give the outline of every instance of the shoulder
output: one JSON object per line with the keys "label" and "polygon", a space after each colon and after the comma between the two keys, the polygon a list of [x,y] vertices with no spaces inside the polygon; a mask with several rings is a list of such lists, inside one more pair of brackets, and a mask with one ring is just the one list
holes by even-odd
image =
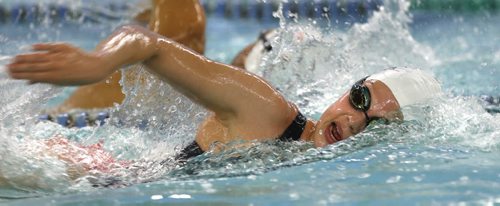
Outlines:
{"label": "shoulder", "polygon": [[298,111],[295,105],[284,100],[280,100],[273,103],[264,107],[259,107],[257,106],[243,114],[238,116],[235,122],[234,126],[239,127],[238,131],[242,131],[242,133],[248,134],[249,140],[270,139],[275,138],[281,135],[296,117],[298,113]]}

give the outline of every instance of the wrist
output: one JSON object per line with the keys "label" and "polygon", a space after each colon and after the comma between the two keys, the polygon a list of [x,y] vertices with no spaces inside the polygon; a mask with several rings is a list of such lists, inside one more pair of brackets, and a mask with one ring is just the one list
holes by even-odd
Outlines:
{"label": "wrist", "polygon": [[108,75],[119,69],[121,65],[119,63],[118,59],[112,55],[108,54],[107,52],[101,51],[95,51],[90,54],[97,62],[97,66],[96,64],[97,69],[104,71],[105,71],[106,75]]}

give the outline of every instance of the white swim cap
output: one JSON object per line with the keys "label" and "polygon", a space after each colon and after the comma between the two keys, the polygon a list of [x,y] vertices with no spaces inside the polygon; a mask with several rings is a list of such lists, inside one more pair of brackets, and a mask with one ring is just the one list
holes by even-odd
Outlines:
{"label": "white swim cap", "polygon": [[378,80],[382,82],[389,87],[398,102],[401,107],[421,102],[427,99],[432,98],[438,96],[441,92],[441,88],[439,82],[435,78],[419,69],[398,68],[394,68],[369,76],[366,80]]}
{"label": "white swim cap", "polygon": [[255,73],[258,71],[260,64],[262,60],[262,56],[266,53],[270,51],[270,49],[265,47],[271,47],[270,43],[273,39],[278,34],[277,30],[270,30],[269,32],[262,34],[260,35],[262,35],[255,44],[251,51],[249,53],[244,63],[245,67],[246,70]]}

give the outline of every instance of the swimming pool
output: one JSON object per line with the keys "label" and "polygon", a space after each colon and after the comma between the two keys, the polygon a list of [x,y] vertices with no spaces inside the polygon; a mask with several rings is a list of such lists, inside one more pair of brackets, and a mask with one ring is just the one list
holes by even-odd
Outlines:
{"label": "swimming pool", "polygon": [[[389,1],[385,10],[377,13],[364,24],[337,26],[330,29],[318,29],[311,20],[295,24],[293,20],[285,21],[283,31],[275,42],[276,49],[265,58],[260,72],[291,99],[296,101],[304,112],[315,117],[357,79],[391,66],[418,67],[435,74],[442,83],[447,96],[427,103],[404,109],[407,119],[403,124],[373,125],[365,132],[351,139],[323,149],[313,149],[309,144],[293,144],[288,147],[279,147],[272,143],[263,143],[244,151],[227,151],[245,156],[236,160],[229,155],[200,156],[182,168],[150,170],[142,178],[150,178],[155,181],[115,189],[93,188],[83,181],[77,184],[67,182],[61,174],[59,162],[41,157],[31,161],[35,156],[23,150],[22,143],[34,139],[43,139],[55,134],[62,134],[75,141],[89,144],[105,138],[105,147],[123,159],[155,159],[171,154],[177,145],[192,137],[192,126],[204,116],[203,111],[172,92],[166,85],[160,85],[162,103],[136,94],[153,90],[150,85],[135,91],[132,83],[127,90],[134,97],[116,110],[117,116],[132,122],[146,119],[152,122],[149,128],[139,129],[131,125],[111,124],[100,128],[66,129],[50,123],[34,123],[41,103],[50,104],[68,92],[64,89],[38,85],[28,87],[22,82],[7,80],[4,73],[0,74],[1,111],[0,142],[0,169],[8,168],[13,173],[33,173],[41,176],[42,189],[12,189],[0,188],[1,204],[23,205],[59,204],[102,205],[171,204],[318,205],[343,204],[395,205],[412,204],[500,204],[500,165],[497,158],[500,154],[500,115],[493,113],[486,113],[476,98],[483,94],[496,96],[500,95],[500,43],[499,12],[495,10],[463,12],[446,11],[434,12],[413,9],[411,17],[406,14],[408,4],[403,1]],[[0,55],[4,57],[14,55],[20,47],[38,41],[69,41],[89,50],[121,21],[113,20],[100,22],[63,22],[31,25],[6,23],[0,27]],[[241,48],[253,40],[260,29],[278,26],[276,22],[265,23],[212,16],[209,20],[207,54],[211,58],[226,62]],[[300,75],[302,70],[312,70],[311,75]]]}

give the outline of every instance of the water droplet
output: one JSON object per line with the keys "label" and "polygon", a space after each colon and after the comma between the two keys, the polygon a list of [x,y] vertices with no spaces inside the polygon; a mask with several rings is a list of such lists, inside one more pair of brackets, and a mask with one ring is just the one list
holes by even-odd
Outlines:
{"label": "water droplet", "polygon": [[337,168],[337,169],[341,170],[345,170],[346,168],[347,167],[341,164],[340,164],[336,166]]}
{"label": "water droplet", "polygon": [[465,183],[469,181],[469,177],[467,176],[464,176],[460,177],[459,181],[460,179],[460,182]]}
{"label": "water droplet", "polygon": [[191,195],[185,194],[172,194],[174,195],[170,195],[169,198],[176,199],[191,199],[192,197]]}
{"label": "water droplet", "polygon": [[247,176],[247,179],[252,180],[256,180],[257,178],[257,176],[255,175],[251,175]]}
{"label": "water droplet", "polygon": [[289,196],[292,200],[296,200],[300,199],[300,195],[299,194],[294,192],[295,193],[290,193]]}
{"label": "water droplet", "polygon": [[151,198],[153,200],[158,200],[163,199],[163,196],[161,195],[152,195]]}
{"label": "water droplet", "polygon": [[202,188],[206,191],[204,192],[211,193],[215,193],[217,190],[212,187],[214,186],[210,183],[205,181],[201,183]]}
{"label": "water droplet", "polygon": [[420,182],[425,178],[422,176],[415,176],[413,177],[414,181],[419,182]]}
{"label": "water droplet", "polygon": [[391,177],[386,180],[386,183],[390,184],[397,183],[401,180],[401,176],[398,175],[396,176]]}
{"label": "water droplet", "polygon": [[368,173],[365,173],[358,175],[358,178],[363,179],[367,178],[371,176],[372,175]]}
{"label": "water droplet", "polygon": [[177,107],[174,105],[173,105],[169,107],[168,112],[171,113],[175,113],[177,111]]}

